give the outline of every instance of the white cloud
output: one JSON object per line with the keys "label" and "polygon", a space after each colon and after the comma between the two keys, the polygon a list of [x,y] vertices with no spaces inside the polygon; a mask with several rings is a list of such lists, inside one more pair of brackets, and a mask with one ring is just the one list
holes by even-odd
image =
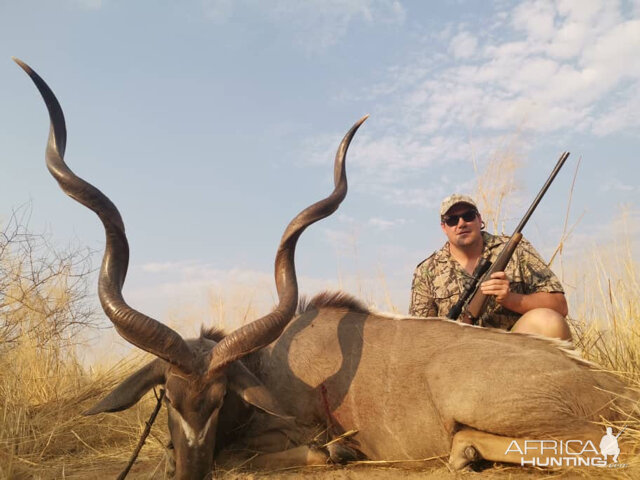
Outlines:
{"label": "white cloud", "polygon": [[475,53],[477,45],[477,39],[468,32],[461,32],[454,37],[453,38],[449,46],[449,52],[456,58],[469,58]]}
{"label": "white cloud", "polygon": [[367,222],[367,226],[371,227],[378,230],[389,230],[399,226],[404,226],[407,222],[407,220],[402,218],[398,219],[389,220],[376,217],[370,218]]}
{"label": "white cloud", "polygon": [[640,188],[636,185],[630,185],[617,178],[613,178],[600,185],[599,190],[602,192],[612,192],[616,191],[627,192],[640,191]]}
{"label": "white cloud", "polygon": [[549,40],[554,33],[555,29],[554,21],[555,17],[555,5],[550,0],[538,0],[531,2],[524,2],[515,8],[512,15],[512,20],[514,28],[524,31],[529,37],[537,41]]}
{"label": "white cloud", "polygon": [[[611,109],[609,103],[613,95],[625,82],[640,85],[640,63],[636,60],[640,48],[640,19],[623,17],[618,3],[603,1],[540,1],[523,1],[509,13],[511,21],[506,31],[478,37],[466,30],[454,37],[447,47],[457,61],[453,64],[441,61],[440,68],[425,69],[433,55],[416,62],[418,66],[414,72],[407,72],[407,67],[398,67],[392,74],[394,79],[400,71],[405,78],[397,81],[397,88],[386,85],[385,90],[395,95],[401,123],[414,126],[414,131],[434,135],[452,128],[475,128],[480,135],[517,128],[541,132],[557,131],[564,128],[594,129],[603,115],[612,116],[617,110],[627,119],[629,110]],[[615,120],[608,118],[609,132],[619,125]],[[388,146],[390,139],[378,136],[376,142]],[[465,39],[483,43],[464,48]],[[465,23],[465,30],[473,27]],[[469,56],[472,50],[478,53]]]}
{"label": "white cloud", "polygon": [[379,188],[379,195],[387,201],[392,204],[430,209],[437,207],[441,201],[448,193],[450,188],[442,184],[435,184],[429,188],[400,188],[396,187],[384,188]]}
{"label": "white cloud", "polygon": [[355,223],[355,219],[353,217],[346,215],[342,213],[337,213],[337,221],[343,224],[347,224],[351,225]]}
{"label": "white cloud", "polygon": [[[232,330],[246,321],[245,315],[250,311],[250,316],[256,318],[269,312],[277,302],[277,296],[273,272],[251,269],[235,268],[227,270],[217,269],[194,259],[175,262],[148,263],[132,270],[145,272],[143,283],[139,285],[135,281],[140,281],[138,275],[132,275],[133,279],[126,287],[125,295],[131,306],[144,313],[166,323],[168,317],[175,316],[180,319],[188,315],[193,325],[176,325],[179,330],[187,335],[186,327],[190,327],[190,335],[196,334],[201,324],[208,324],[212,318],[224,317],[224,326]],[[326,289],[338,289],[337,280],[302,276],[298,275],[299,291],[313,294]]]}
{"label": "white cloud", "polygon": [[594,43],[586,49],[581,61],[582,65],[596,69],[602,73],[604,78],[611,84],[622,78],[632,78],[637,80],[640,75],[640,64],[637,60],[640,49],[640,20],[636,19],[615,25],[610,30],[598,37]]}
{"label": "white cloud", "polygon": [[597,120],[593,122],[592,129],[593,133],[598,136],[605,136],[615,132],[637,131],[640,126],[640,85],[636,84],[623,91],[613,100],[608,108],[601,114]]}
{"label": "white cloud", "polygon": [[554,42],[549,45],[547,51],[551,57],[561,59],[569,59],[579,54],[585,44],[589,31],[586,25],[573,22],[569,22],[559,29]]}
{"label": "white cloud", "polygon": [[[357,168],[359,177],[358,184],[384,184],[391,185],[402,179],[412,176],[417,171],[426,171],[438,164],[447,162],[453,159],[457,160],[469,158],[471,154],[468,143],[462,136],[429,135],[429,129],[419,130],[408,128],[406,132],[390,133],[384,136],[375,136],[364,133],[358,136],[358,147],[350,150],[348,160],[349,166]],[[321,162],[326,163],[327,153],[315,156],[310,152],[306,158],[312,158],[314,162]],[[328,152],[331,147],[328,145],[315,151]],[[332,143],[335,144],[336,135],[332,135]]]}
{"label": "white cloud", "polygon": [[169,273],[177,271],[182,269],[185,265],[189,265],[189,262],[152,262],[141,266],[142,271],[150,273]]}
{"label": "white cloud", "polygon": [[142,265],[140,268],[143,272],[155,275],[164,275],[171,278],[184,280],[188,280],[189,284],[193,286],[200,284],[205,285],[244,284],[248,283],[252,284],[265,282],[268,283],[273,281],[273,275],[247,269],[239,269],[223,270],[211,267],[210,265],[197,261],[184,260],[177,262],[153,262]]}
{"label": "white cloud", "polygon": [[333,250],[339,254],[346,254],[347,256],[351,256],[356,252],[360,228],[357,224],[354,223],[349,230],[324,228],[323,232],[326,242],[331,246]]}

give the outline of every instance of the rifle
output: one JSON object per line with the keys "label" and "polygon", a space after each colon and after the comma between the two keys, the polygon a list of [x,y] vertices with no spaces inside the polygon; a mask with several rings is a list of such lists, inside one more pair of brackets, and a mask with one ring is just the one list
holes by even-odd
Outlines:
{"label": "rifle", "polygon": [[483,294],[477,286],[485,280],[490,278],[493,272],[503,272],[522,238],[522,231],[534,211],[568,157],[570,152],[563,152],[551,174],[516,228],[509,240],[493,263],[486,259],[481,258],[472,275],[472,279],[458,301],[448,312],[447,318],[457,320],[461,315],[463,323],[477,324],[480,317],[487,305],[490,295]]}

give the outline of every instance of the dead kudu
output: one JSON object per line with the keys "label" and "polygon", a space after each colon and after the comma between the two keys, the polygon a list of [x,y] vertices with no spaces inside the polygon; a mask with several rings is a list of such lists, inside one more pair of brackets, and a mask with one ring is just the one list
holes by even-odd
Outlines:
{"label": "dead kudu", "polygon": [[[346,193],[344,162],[347,146],[363,119],[347,133],[336,155],[336,192],[303,212],[288,226],[276,257],[276,278],[280,303],[274,312],[226,336],[220,332],[205,332],[200,339],[184,341],[177,333],[126,306],[120,293],[128,259],[123,226],[117,210],[105,196],[70,172],[63,159],[66,136],[62,112],[53,94],[37,75],[21,64],[37,85],[49,109],[52,124],[46,158],[49,169],[69,195],[98,213],[107,231],[107,245],[98,289],[104,310],[125,340],[159,357],[132,375],[87,413],[91,414],[127,409],[155,385],[165,384],[169,424],[176,457],[176,475],[181,478],[207,477],[213,465],[243,451],[261,452],[251,462],[253,466],[283,467],[363,458],[419,465],[448,456],[453,468],[461,468],[478,459],[519,463],[553,455],[553,450],[523,452],[524,440],[566,442],[587,457],[598,453],[581,447],[598,444],[604,430],[596,421],[624,422],[633,408],[635,395],[620,380],[583,360],[563,342],[460,324],[449,320],[390,316],[373,312],[345,294],[320,294],[293,315],[297,296],[293,258],[294,242],[306,226],[334,211]],[[323,431],[321,444],[354,429],[358,433],[323,448],[306,444]]]}

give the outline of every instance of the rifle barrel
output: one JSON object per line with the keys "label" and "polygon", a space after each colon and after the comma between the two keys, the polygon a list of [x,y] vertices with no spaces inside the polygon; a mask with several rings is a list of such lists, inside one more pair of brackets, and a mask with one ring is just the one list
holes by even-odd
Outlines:
{"label": "rifle barrel", "polygon": [[563,152],[559,159],[550,176],[527,211],[518,225],[514,233],[518,233],[522,231],[538,204],[546,192],[558,173],[561,168],[569,156],[570,152]]}

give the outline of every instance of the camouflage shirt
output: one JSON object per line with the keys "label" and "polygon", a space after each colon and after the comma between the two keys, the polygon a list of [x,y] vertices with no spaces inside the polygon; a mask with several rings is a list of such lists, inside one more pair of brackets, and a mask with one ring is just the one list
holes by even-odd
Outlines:
{"label": "camouflage shirt", "polygon": [[[460,295],[472,278],[450,254],[448,241],[444,246],[417,266],[414,275],[411,296],[410,315],[423,317],[446,317],[451,307],[457,303]],[[565,293],[558,279],[528,241],[523,238],[516,249],[505,270],[510,282],[510,291],[525,294],[541,292]],[[521,315],[498,305],[494,297],[490,297],[488,305],[481,319],[482,325],[509,330]],[[484,246],[482,256],[493,263],[510,237],[504,236],[495,236],[482,231]]]}

